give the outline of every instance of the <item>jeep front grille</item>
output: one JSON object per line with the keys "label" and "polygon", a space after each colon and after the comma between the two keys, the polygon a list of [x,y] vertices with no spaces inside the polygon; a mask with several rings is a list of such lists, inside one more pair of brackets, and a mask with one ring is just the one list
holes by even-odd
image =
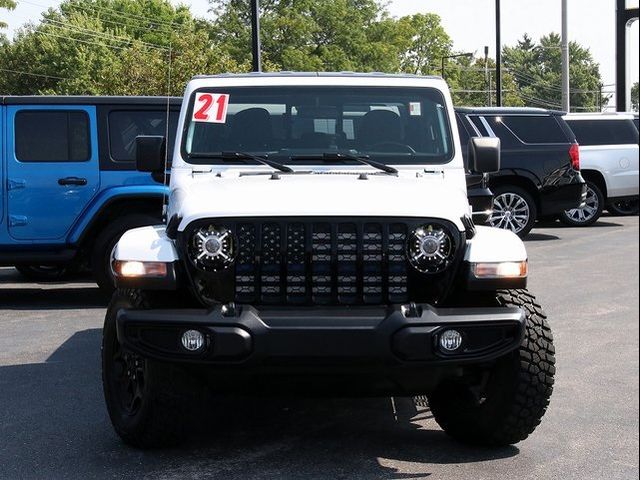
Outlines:
{"label": "jeep front grille", "polygon": [[338,304],[375,304],[404,302],[408,300],[408,268],[405,255],[405,245],[408,227],[405,223],[390,222],[356,221],[333,222],[327,221],[266,221],[237,222],[236,226],[238,251],[235,267],[235,299],[238,303],[261,304],[284,304],[288,303],[325,305]]}

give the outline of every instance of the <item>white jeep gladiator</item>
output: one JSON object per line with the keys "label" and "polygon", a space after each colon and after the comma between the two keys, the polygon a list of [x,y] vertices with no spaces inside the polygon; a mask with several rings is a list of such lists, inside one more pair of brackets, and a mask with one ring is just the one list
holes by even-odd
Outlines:
{"label": "white jeep gladiator", "polygon": [[[113,272],[119,286],[105,317],[102,351],[104,395],[114,428],[126,443],[143,448],[175,444],[189,433],[188,413],[206,385],[209,391],[263,394],[283,392],[340,396],[428,396],[430,409],[439,425],[454,438],[464,442],[494,446],[518,443],[534,431],[547,409],[553,387],[555,363],[552,335],[543,311],[526,288],[528,265],[524,243],[512,232],[474,225],[467,196],[462,149],[469,148],[469,166],[474,172],[487,173],[499,170],[499,139],[473,137],[469,145],[460,145],[449,89],[441,78],[371,74],[283,74],[212,75],[193,78],[186,88],[172,163],[166,224],[127,231],[113,251]],[[137,137],[138,170],[164,173],[166,147],[164,137]]]}

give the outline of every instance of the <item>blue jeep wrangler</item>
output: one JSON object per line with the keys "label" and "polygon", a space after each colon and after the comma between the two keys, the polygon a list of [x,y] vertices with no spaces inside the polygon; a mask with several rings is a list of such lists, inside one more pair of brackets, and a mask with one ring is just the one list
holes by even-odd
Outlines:
{"label": "blue jeep wrangler", "polygon": [[161,179],[135,171],[135,138],[140,135],[169,135],[169,159],[171,155],[181,100],[156,97],[35,97],[0,97],[0,252],[0,265],[15,266],[24,275],[34,279],[48,279],[59,278],[77,269],[89,267],[98,285],[108,293],[113,289],[110,261],[111,251],[121,235],[131,228],[155,223],[161,218],[163,199],[167,191]]}

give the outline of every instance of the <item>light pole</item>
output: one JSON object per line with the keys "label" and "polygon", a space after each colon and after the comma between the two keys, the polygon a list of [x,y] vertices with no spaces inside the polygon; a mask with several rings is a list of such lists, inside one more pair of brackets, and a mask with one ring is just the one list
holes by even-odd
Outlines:
{"label": "light pole", "polygon": [[496,106],[501,107],[502,105],[502,87],[501,64],[501,23],[500,0],[496,0],[495,15],[496,13]]}
{"label": "light pole", "polygon": [[260,33],[259,10],[259,0],[251,0],[251,13],[252,35],[252,51],[253,55],[252,62],[254,72],[261,72],[261,48]]}
{"label": "light pole", "polygon": [[445,76],[445,60],[455,58],[466,57],[468,58],[473,57],[474,53],[460,53],[462,54],[457,54],[445,56],[441,57],[441,76],[444,80]]}
{"label": "light pole", "polygon": [[568,30],[568,0],[562,0],[562,26],[561,41],[562,63],[562,110],[568,113],[570,110],[570,94],[569,71],[569,53]]}

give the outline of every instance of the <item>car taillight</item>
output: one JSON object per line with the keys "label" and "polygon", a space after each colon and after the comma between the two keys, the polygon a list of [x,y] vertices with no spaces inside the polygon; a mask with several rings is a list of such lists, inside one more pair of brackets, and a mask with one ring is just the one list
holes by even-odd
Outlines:
{"label": "car taillight", "polygon": [[573,143],[570,148],[569,153],[571,164],[574,170],[579,171],[580,171],[580,161],[579,146],[577,143]]}

